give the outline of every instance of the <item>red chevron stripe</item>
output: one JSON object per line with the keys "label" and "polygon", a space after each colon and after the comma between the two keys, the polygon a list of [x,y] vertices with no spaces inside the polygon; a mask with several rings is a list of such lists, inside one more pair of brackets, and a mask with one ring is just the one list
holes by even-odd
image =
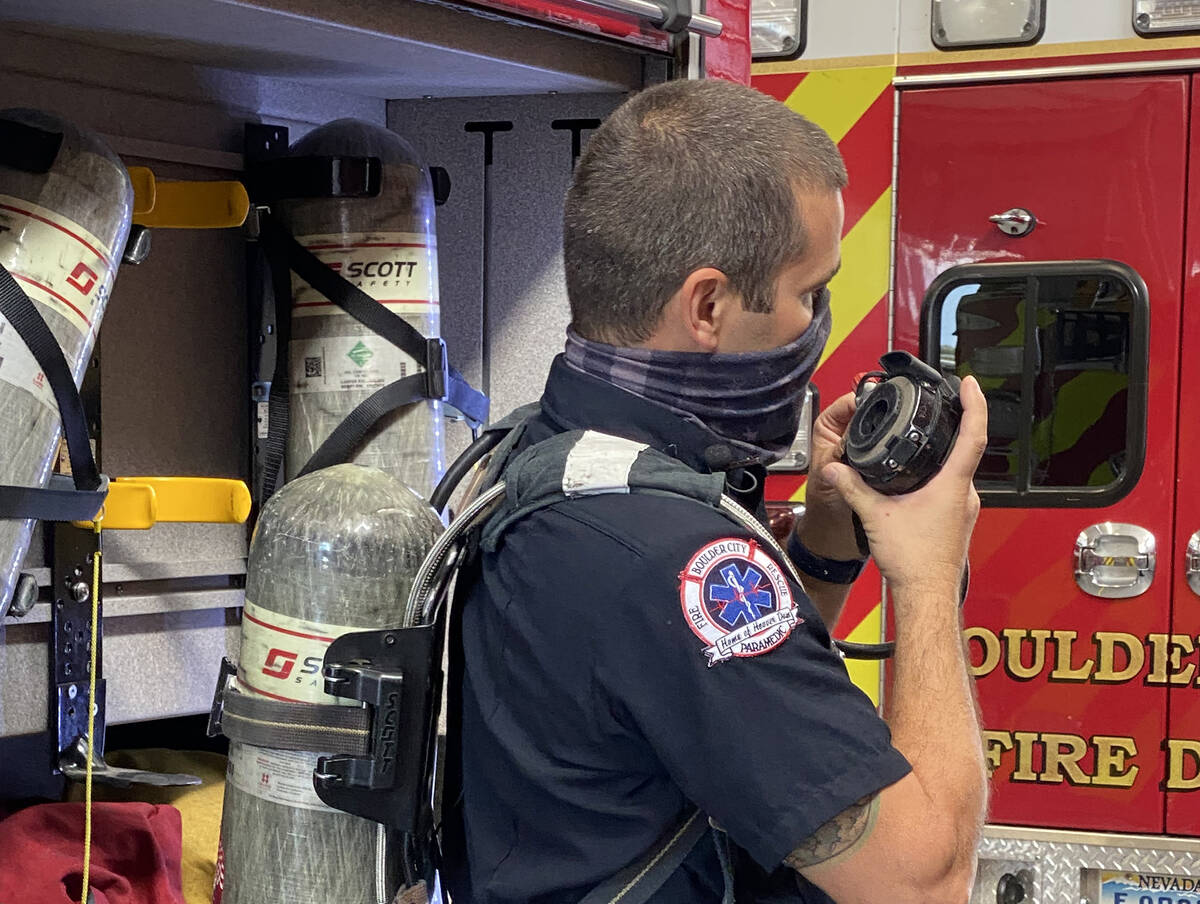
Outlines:
{"label": "red chevron stripe", "polygon": [[867,617],[880,602],[881,576],[872,561],[856,582],[847,600],[833,634],[835,637],[844,638]]}
{"label": "red chevron stripe", "polygon": [[782,102],[786,100],[808,73],[787,73],[783,74],[755,75],[752,79],[751,85],[758,90]]}
{"label": "red chevron stripe", "polygon": [[890,184],[892,175],[892,145],[891,136],[894,119],[894,87],[888,86],[839,143],[839,147],[849,171],[849,183],[843,194],[845,217],[843,236],[847,234]]}

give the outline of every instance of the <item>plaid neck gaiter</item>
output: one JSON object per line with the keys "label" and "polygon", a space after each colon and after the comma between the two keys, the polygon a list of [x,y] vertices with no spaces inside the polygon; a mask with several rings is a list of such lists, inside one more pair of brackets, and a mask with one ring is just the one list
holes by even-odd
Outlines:
{"label": "plaid neck gaiter", "polygon": [[701,424],[717,435],[745,449],[753,462],[767,464],[781,459],[796,438],[806,390],[830,335],[831,317],[827,298],[823,298],[808,329],[796,341],[773,350],[743,353],[684,352],[618,347],[588,340],[568,329],[565,353],[567,365],[666,407]]}

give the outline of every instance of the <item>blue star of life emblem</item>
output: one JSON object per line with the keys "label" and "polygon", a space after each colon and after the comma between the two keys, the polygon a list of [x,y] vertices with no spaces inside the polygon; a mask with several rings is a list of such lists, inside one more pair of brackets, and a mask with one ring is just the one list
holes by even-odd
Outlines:
{"label": "blue star of life emblem", "polygon": [[719,573],[724,584],[713,583],[709,589],[709,601],[721,605],[717,615],[730,629],[742,623],[751,624],[774,606],[771,593],[761,588],[765,576],[748,562],[744,570],[738,568],[737,564],[731,563],[720,569]]}
{"label": "blue star of life emblem", "polygon": [[695,552],[680,575],[680,596],[683,614],[691,631],[705,643],[703,651],[709,666],[737,658],[757,657],[778,648],[803,621],[786,577],[770,554],[748,538],[726,537],[709,542]]}

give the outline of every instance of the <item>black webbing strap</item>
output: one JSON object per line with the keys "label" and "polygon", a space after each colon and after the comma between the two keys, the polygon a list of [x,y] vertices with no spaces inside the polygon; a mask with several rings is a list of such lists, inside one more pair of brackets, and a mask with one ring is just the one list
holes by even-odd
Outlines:
{"label": "black webbing strap", "polygon": [[297,476],[301,476],[346,461],[373,427],[385,416],[401,407],[429,398],[425,374],[416,374],[396,381],[381,388],[357,406],[331,433],[315,452]]}
{"label": "black webbing strap", "polygon": [[285,254],[274,252],[268,243],[260,243],[269,273],[266,283],[273,294],[276,343],[274,367],[268,401],[268,432],[263,444],[264,454],[263,503],[269,498],[283,481],[282,470],[286,455],[287,441],[290,429],[290,375],[289,370],[292,310],[291,271]]}
{"label": "black webbing strap", "polygon": [[710,827],[707,817],[698,809],[693,809],[678,826],[672,829],[655,844],[647,854],[595,888],[580,900],[581,904],[644,904],[682,864],[697,844],[708,832]]}
{"label": "black webbing strap", "polygon": [[329,755],[366,756],[370,746],[370,712],[362,707],[276,701],[243,694],[230,685],[223,692],[220,730],[230,740],[263,748],[304,751],[320,751]]}
{"label": "black webbing strap", "polygon": [[37,518],[45,520],[92,520],[101,508],[107,493],[107,480],[99,473],[90,444],[84,407],[69,366],[57,341],[34,304],[7,270],[0,264],[0,314],[6,319],[29,349],[48,381],[58,406],[72,472],[70,490],[64,478],[52,479],[48,489],[0,485],[0,518]]}
{"label": "black webbing strap", "polygon": [[385,340],[424,365],[425,372],[393,382],[362,402],[321,446],[300,473],[348,460],[365,435],[382,417],[400,407],[425,399],[440,400],[458,410],[474,428],[488,421],[489,399],[471,387],[457,370],[449,366],[441,339],[428,339],[412,325],[335,272],[302,245],[267,212],[260,216],[259,236],[270,263],[276,306],[277,336],[276,366],[270,395],[265,491],[268,496],[276,487],[286,444],[288,421],[288,344],[290,340],[291,297],[289,270],[297,275],[317,292]]}
{"label": "black webbing strap", "polygon": [[378,197],[382,184],[382,163],[379,157],[315,155],[307,156],[273,158],[249,169],[251,197],[272,201],[283,199],[316,198],[353,198]]}

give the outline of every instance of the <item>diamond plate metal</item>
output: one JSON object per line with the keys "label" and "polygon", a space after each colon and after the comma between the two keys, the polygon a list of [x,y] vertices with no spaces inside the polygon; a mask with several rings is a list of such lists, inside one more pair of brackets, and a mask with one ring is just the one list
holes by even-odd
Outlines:
{"label": "diamond plate metal", "polygon": [[1026,871],[1026,894],[1022,904],[1099,904],[1099,870],[1194,875],[1200,870],[1200,839],[1194,839],[1090,833],[988,826],[980,848],[980,862],[970,904],[997,904],[997,886],[1004,874],[1016,874]]}

